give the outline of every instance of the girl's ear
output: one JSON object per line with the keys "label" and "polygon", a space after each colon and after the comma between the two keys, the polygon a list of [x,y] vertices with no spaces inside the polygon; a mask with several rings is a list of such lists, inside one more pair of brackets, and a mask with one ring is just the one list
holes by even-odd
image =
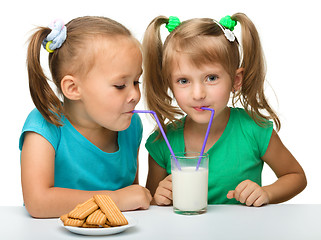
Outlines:
{"label": "girl's ear", "polygon": [[236,71],[235,77],[234,79],[233,90],[236,90],[237,91],[241,89],[243,81],[243,78],[244,68],[238,68]]}
{"label": "girl's ear", "polygon": [[61,81],[61,88],[63,95],[67,98],[71,100],[79,100],[80,98],[80,93],[77,78],[74,78],[76,77],[70,75],[66,75]]}

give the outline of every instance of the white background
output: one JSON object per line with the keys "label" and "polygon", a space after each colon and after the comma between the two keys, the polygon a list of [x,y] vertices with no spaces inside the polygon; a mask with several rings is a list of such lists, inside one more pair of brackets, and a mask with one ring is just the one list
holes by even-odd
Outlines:
{"label": "white background", "polygon": [[[308,180],[308,185],[305,191],[287,203],[320,203],[321,159],[319,152],[321,148],[320,103],[319,92],[321,88],[320,70],[321,66],[320,57],[321,52],[320,41],[320,8],[318,2],[309,0],[301,1],[291,0],[275,1],[223,0],[219,1],[211,0],[184,1],[176,0],[150,1],[152,0],[134,1],[103,1],[93,0],[87,1],[61,0],[47,1],[30,0],[21,2],[9,1],[1,4],[0,25],[1,23],[0,56],[1,92],[0,96],[1,110],[0,125],[2,129],[0,137],[0,205],[21,205],[23,201],[22,196],[20,178],[20,152],[18,148],[18,141],[23,124],[28,114],[34,107],[29,94],[26,61],[27,40],[35,26],[47,26],[52,20],[60,18],[67,22],[76,17],[87,15],[97,15],[109,17],[125,25],[141,42],[144,31],[151,20],[158,15],[177,16],[183,21],[195,17],[210,17],[218,20],[225,15],[231,15],[237,12],[245,12],[255,24],[260,34],[266,58],[268,69],[266,90],[270,102],[280,116],[282,127],[279,134],[284,143],[301,164],[305,170]],[[141,147],[140,156],[140,184],[144,186],[147,175],[147,154],[144,145],[146,139],[153,127],[151,119],[141,115],[144,125],[144,136]],[[275,174],[265,166],[263,173],[263,184],[268,184],[275,181]],[[135,109],[145,109],[143,99]]]}

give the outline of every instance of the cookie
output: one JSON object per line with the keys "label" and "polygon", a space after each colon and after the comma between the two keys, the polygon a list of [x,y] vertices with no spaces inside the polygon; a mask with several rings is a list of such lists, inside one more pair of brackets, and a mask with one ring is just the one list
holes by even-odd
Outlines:
{"label": "cookie", "polygon": [[79,206],[78,206],[74,209],[68,214],[68,217],[78,219],[85,219],[85,218],[96,210],[98,209],[98,205],[96,203],[93,198],[91,198]]}
{"label": "cookie", "polygon": [[64,225],[67,226],[79,227],[82,226],[85,221],[84,219],[80,220],[81,219],[68,218],[64,221]]}
{"label": "cookie", "polygon": [[66,219],[68,219],[68,214],[65,214],[61,216],[60,219],[62,222],[65,222]]}
{"label": "cookie", "polygon": [[98,228],[101,226],[93,224],[89,224],[86,222],[85,221],[81,227],[88,228]]}
{"label": "cookie", "polygon": [[125,217],[113,201],[108,195],[94,195],[94,199],[95,201],[98,205],[102,212],[106,215],[107,219],[111,226],[118,226],[127,225],[128,223],[127,219]]}
{"label": "cookie", "polygon": [[88,216],[86,220],[86,223],[91,224],[98,225],[102,225],[106,223],[106,215],[100,210],[102,209],[97,209],[97,210]]}
{"label": "cookie", "polygon": [[94,198],[93,197],[84,202],[77,205],[76,208],[78,208],[84,205],[89,203],[90,202],[94,201]]}
{"label": "cookie", "polygon": [[105,228],[110,228],[111,226],[107,224],[103,224],[102,227]]}

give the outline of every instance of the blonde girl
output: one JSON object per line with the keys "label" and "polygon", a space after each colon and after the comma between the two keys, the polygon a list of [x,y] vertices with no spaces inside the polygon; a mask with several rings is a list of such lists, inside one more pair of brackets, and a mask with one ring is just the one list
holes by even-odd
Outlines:
{"label": "blonde girl", "polygon": [[[259,35],[252,21],[242,12],[223,18],[220,22],[207,18],[187,20],[181,23],[178,18],[160,16],[155,18],[147,28],[143,42],[145,91],[148,108],[156,112],[167,132],[167,136],[174,152],[195,151],[200,153],[211,112],[202,110],[202,107],[214,108],[215,115],[205,150],[209,155],[209,175],[208,204],[234,204],[241,203],[250,206],[261,206],[265,204],[285,202],[300,192],[306,187],[306,178],[303,170],[294,157],[281,141],[276,131],[280,130],[280,120],[269,104],[264,94],[265,66]],[[146,186],[152,194],[157,205],[168,205],[172,203],[172,193],[170,153],[159,131],[155,131],[145,143],[149,153],[149,172]],[[279,179],[270,185],[262,187],[261,178],[263,163],[268,164]],[[233,32],[236,23],[241,24],[242,44],[239,43]],[[170,32],[163,45],[160,35],[160,28],[165,24]],[[233,107],[226,106],[232,96]],[[243,108],[234,107],[238,101]],[[179,107],[175,107],[174,100]]]}
{"label": "blonde girl", "polygon": [[[31,97],[36,107],[29,115],[24,125],[20,139],[21,159],[21,175],[24,203],[31,216],[39,218],[57,217],[69,211],[79,203],[83,202],[96,194],[109,194],[121,210],[148,209],[151,199],[151,195],[147,189],[138,185],[138,170],[137,166],[139,145],[142,137],[142,124],[140,118],[131,112],[140,99],[139,81],[142,71],[142,57],[139,43],[124,26],[113,20],[103,17],[88,17],[75,18],[65,25],[61,21],[57,20],[47,27],[39,27],[31,37],[28,49],[27,62]],[[49,66],[51,74],[51,79],[57,88],[60,100],[49,85],[40,62],[40,52],[43,46],[49,53]]]}

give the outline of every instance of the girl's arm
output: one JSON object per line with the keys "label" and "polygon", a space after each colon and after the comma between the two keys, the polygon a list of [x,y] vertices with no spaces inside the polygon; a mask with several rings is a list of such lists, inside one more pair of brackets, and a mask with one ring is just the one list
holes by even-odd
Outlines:
{"label": "girl's arm", "polygon": [[149,168],[146,186],[154,197],[151,204],[164,205],[170,205],[172,202],[172,176],[167,174],[166,170],[157,164],[157,162],[149,155],[148,160],[149,158]]}
{"label": "girl's arm", "polygon": [[23,194],[25,205],[31,216],[38,218],[58,217],[72,210],[76,205],[85,201],[92,197],[95,194],[108,194],[122,211],[131,210],[142,208],[144,209],[148,208],[151,198],[150,194],[148,190],[138,185],[132,185],[125,188],[114,191],[86,191],[54,187],[54,174],[55,150],[49,142],[39,134],[32,132],[27,132],[25,138],[21,154],[21,177]]}
{"label": "girl's arm", "polygon": [[139,149],[138,147],[137,156],[137,167],[136,174],[133,184],[139,184]]}
{"label": "girl's arm", "polygon": [[273,130],[272,136],[267,150],[265,154],[262,158],[271,168],[279,179],[276,182],[263,188],[267,193],[269,197],[269,203],[280,203],[288,200],[292,198],[298,194],[303,191],[307,184],[306,176],[301,166],[287,148],[283,144],[277,133]]}
{"label": "girl's arm", "polygon": [[303,191],[307,184],[305,173],[300,165],[286,147],[282,143],[277,133],[273,130],[271,138],[266,152],[262,159],[264,161],[270,166],[278,178],[278,180],[272,184],[267,186],[261,187],[255,183],[249,180],[245,180],[238,185],[235,190],[229,192],[227,196],[229,198],[234,198],[239,201],[248,205],[260,206],[269,203],[280,203],[288,200]]}

